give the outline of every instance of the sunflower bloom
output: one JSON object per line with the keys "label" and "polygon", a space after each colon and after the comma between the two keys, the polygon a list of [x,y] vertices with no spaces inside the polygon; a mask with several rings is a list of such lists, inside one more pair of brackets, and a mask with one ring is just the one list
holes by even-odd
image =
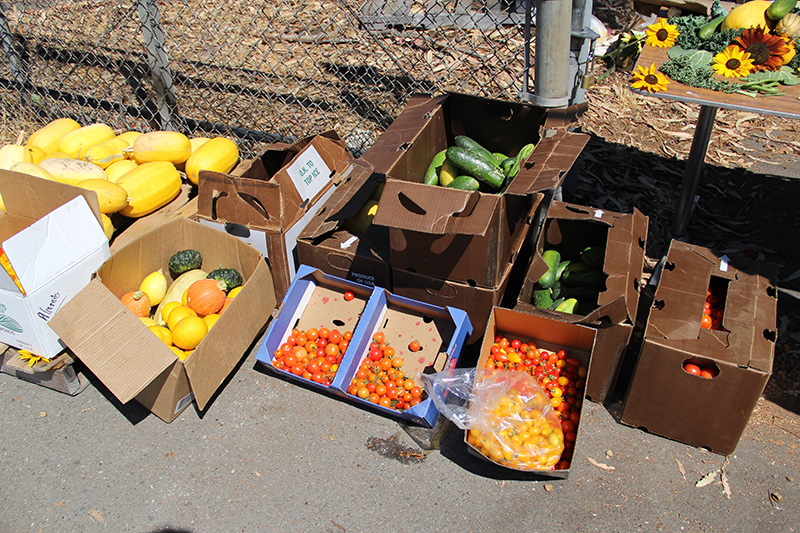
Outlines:
{"label": "sunflower bloom", "polygon": [[789,50],[786,54],[783,55],[783,59],[784,65],[788,64],[792,60],[796,54],[796,50],[795,41],[785,36],[780,36],[785,42]]}
{"label": "sunflower bloom", "polygon": [[645,31],[646,35],[646,44],[656,47],[668,48],[675,45],[675,41],[679,34],[676,25],[668,24],[665,18],[659,18],[657,23],[654,24],[647,27]]}
{"label": "sunflower bloom", "polygon": [[759,27],[755,27],[743,30],[741,35],[733,40],[731,44],[750,54],[753,61],[753,71],[774,71],[779,69],[784,63],[784,56],[790,53],[790,49],[785,40],[781,37],[765,33],[763,28]]}
{"label": "sunflower bloom", "polygon": [[651,93],[666,90],[667,86],[670,82],[662,73],[656,71],[655,63],[648,67],[638,66],[638,72],[633,73],[633,78],[631,81],[632,88],[637,89],[644,89]]}
{"label": "sunflower bloom", "polygon": [[713,60],[712,68],[719,74],[726,77],[734,78],[743,77],[749,75],[754,67],[753,60],[748,52],[742,50],[736,46],[730,45],[724,50],[716,55]]}

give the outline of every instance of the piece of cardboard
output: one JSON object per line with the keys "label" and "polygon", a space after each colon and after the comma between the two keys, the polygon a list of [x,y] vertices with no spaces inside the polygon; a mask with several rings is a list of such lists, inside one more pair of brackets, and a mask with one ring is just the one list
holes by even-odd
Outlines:
{"label": "piece of cardboard", "polygon": [[[644,269],[648,218],[636,209],[630,214],[618,213],[586,206],[555,201],[550,206],[532,258],[514,308],[519,311],[549,317],[555,320],[592,326],[598,329],[598,337],[602,339],[592,356],[593,378],[587,383],[586,398],[601,403],[610,402],[621,368],[621,363],[632,334],[638,308],[641,281]],[[548,270],[541,253],[545,250],[553,248],[561,251],[563,259],[575,259],[586,245],[602,246],[606,250],[603,269],[608,275],[605,290],[600,293],[596,302],[591,302],[581,307],[587,312],[571,314],[536,307],[533,303],[533,292],[539,279]]]}
{"label": "piece of cardboard", "polygon": [[[623,404],[620,418],[623,423],[642,428],[659,435],[726,455],[734,452],[760,396],[771,374],[777,331],[777,305],[776,270],[773,265],[739,256],[721,256],[709,249],[673,240],[664,262],[645,330],[643,342]],[[700,321],[707,292],[711,283],[726,286],[724,314],[722,321],[723,331],[700,328]],[[711,380],[685,373],[682,366],[689,361],[715,366],[719,374]]]}
{"label": "piece of cardboard", "polygon": [[[490,314],[483,336],[479,357],[476,367],[481,370],[489,359],[496,335],[501,334],[510,340],[517,339],[523,342],[533,341],[537,347],[551,351],[566,350],[568,357],[578,358],[588,369],[591,376],[591,360],[598,345],[597,330],[588,326],[552,320],[548,317],[533,315],[495,306]],[[496,463],[481,453],[467,441],[465,432],[465,442],[470,452],[501,467],[546,477],[565,479],[569,476],[570,470],[557,470],[535,471],[518,469]],[[575,447],[579,443],[583,430],[579,422],[576,432]]]}
{"label": "piece of cardboard", "polygon": [[22,358],[18,350],[4,345],[0,345],[2,353],[0,365],[0,372],[11,375],[34,384],[73,396],[77,395],[88,387],[89,381],[82,373],[76,372],[73,366],[74,361],[65,350],[48,361],[40,361],[31,366],[27,360]]}
{"label": "piece of cardboard", "polygon": [[348,173],[342,173],[342,178],[335,191],[309,222],[297,240],[297,252],[300,263],[316,267],[329,274],[369,286],[377,286],[392,290],[391,277],[389,233],[388,229],[371,223],[364,233],[353,233],[347,229],[346,221],[355,216],[371,197],[378,196],[384,182],[378,180],[371,167],[356,160]]}
{"label": "piece of cardboard", "polygon": [[64,350],[64,344],[48,324],[53,314],[89,282],[93,273],[110,255],[108,241],[104,234],[96,194],[90,191],[20,173],[2,170],[0,174],[0,189],[7,211],[0,215],[0,244],[24,290],[24,295],[4,268],[0,272],[0,342],[50,358]]}
{"label": "piece of cardboard", "polygon": [[329,132],[307,137],[289,145],[283,143],[270,145],[260,157],[243,161],[229,174],[201,171],[199,176],[197,220],[246,240],[258,249],[269,261],[278,298],[283,299],[298,265],[295,257],[297,237],[305,225],[333,192],[339,174],[350,166],[347,162],[351,157],[344,144],[334,132]]}
{"label": "piece of cardboard", "polygon": [[[337,389],[331,390],[331,386],[298,376],[285,369],[278,368],[273,365],[274,355],[295,328],[305,332],[312,328],[320,329],[324,326],[330,330],[337,329],[342,333],[349,330],[355,337],[358,332],[361,317],[373,290],[369,287],[327,274],[321,270],[307,265],[301,265],[281,304],[276,317],[270,324],[256,356],[257,361],[274,373],[284,378],[318,389],[337,393]],[[349,366],[354,357],[353,350],[348,347],[338,368],[343,369]],[[354,298],[348,302],[343,296],[346,291],[353,291]]]}
{"label": "piece of cardboard", "polygon": [[[452,93],[440,97],[412,97],[402,113],[361,158],[388,179],[374,223],[391,228],[391,266],[438,278],[495,288],[501,278],[514,238],[523,228],[531,194],[558,189],[588,140],[588,136],[546,126],[546,109],[524,103],[508,102]],[[503,194],[463,191],[422,184],[424,174],[435,154],[453,144],[457,135],[469,136],[490,150],[513,156],[526,144],[534,142],[537,146]]]}
{"label": "piece of cardboard", "polygon": [[[466,340],[472,332],[472,325],[466,313],[461,309],[433,305],[395,295],[380,287],[375,287],[362,317],[363,327],[358,330],[351,342],[353,359],[350,365],[343,368],[344,372],[338,372],[332,386],[350,401],[392,417],[431,428],[435,425],[439,412],[432,399],[427,397],[418,404],[401,412],[374,404],[346,392],[362,362],[368,355],[373,335],[379,331],[384,333],[387,345],[395,347],[395,356],[403,359],[404,363],[400,368],[406,376],[413,379],[420,386],[419,374],[439,372],[446,368],[455,368]],[[418,341],[422,348],[413,353],[408,346],[414,341]]]}
{"label": "piece of cardboard", "polygon": [[[194,400],[199,410],[203,411],[226,378],[240,361],[268,320],[276,304],[269,267],[258,252],[238,239],[186,218],[179,218],[161,225],[118,250],[98,269],[96,277],[52,318],[51,326],[62,338],[70,349],[123,404],[135,399],[164,421],[171,422]],[[161,269],[168,273],[168,260],[174,252],[188,248],[196,249],[203,255],[203,265],[215,268],[220,265],[238,270],[245,279],[243,288],[199,345],[185,361],[180,361],[171,350],[121,303],[120,296],[137,287],[146,274]]]}

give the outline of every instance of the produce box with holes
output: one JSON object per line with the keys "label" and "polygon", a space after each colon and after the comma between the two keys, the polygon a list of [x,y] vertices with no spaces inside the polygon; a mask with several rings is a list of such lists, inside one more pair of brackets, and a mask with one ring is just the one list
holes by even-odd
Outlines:
{"label": "produce box with holes", "polygon": [[344,172],[336,190],[323,207],[317,211],[298,238],[297,243],[297,252],[300,263],[316,267],[327,273],[372,287],[377,286],[391,290],[391,270],[389,260],[389,233],[387,228],[371,224],[385,182],[378,180],[370,167],[355,159],[351,172]]}
{"label": "produce box with holes", "polygon": [[363,325],[353,337],[349,347],[352,351],[352,362],[336,375],[332,386],[351,401],[385,415],[427,427],[434,427],[440,411],[421,388],[420,374],[438,372],[446,368],[453,368],[457,363],[464,345],[472,330],[472,326],[466,313],[458,308],[436,306],[395,295],[383,288],[375,287],[362,318]]}
{"label": "produce box with holes", "polygon": [[391,260],[393,268],[407,270],[436,278],[492,288],[500,283],[516,234],[527,231],[527,216],[534,193],[557,189],[581,152],[589,136],[565,131],[564,121],[555,121],[544,108],[524,103],[495,100],[460,94],[451,93],[438,97],[413,97],[402,113],[361,158],[388,179],[373,223],[390,228]]}
{"label": "produce box with holes", "polygon": [[639,287],[644,268],[648,218],[635,208],[632,213],[626,214],[573,204],[555,201],[550,206],[531,261],[515,306],[517,310],[548,316],[556,320],[590,325],[597,328],[600,341],[592,357],[592,377],[587,386],[587,397],[601,403],[611,400],[621,368],[621,362],[635,325],[640,292]]}
{"label": "produce box with holes", "polygon": [[352,157],[335,132],[331,131],[302,139],[290,145],[272,144],[260,157],[243,161],[229,174],[206,171],[200,171],[198,190],[197,219],[203,223],[236,236],[251,244],[267,258],[272,269],[277,297],[282,300],[297,269],[296,250],[296,238],[314,214],[334,192],[339,173],[346,172],[350,165],[346,161]]}
{"label": "produce box with holes", "polygon": [[0,191],[6,209],[0,216],[0,287],[0,342],[50,359],[64,350],[64,344],[50,326],[50,321],[55,313],[87,284],[96,270],[110,255],[108,240],[104,233],[97,198],[94,192],[20,173],[0,169]]}
{"label": "produce box with holes", "polygon": [[621,413],[622,422],[668,438],[726,455],[734,452],[762,392],[771,374],[776,338],[777,289],[775,285],[776,269],[770,264],[738,255],[724,255],[705,248],[672,240],[660,274],[642,344]]}
{"label": "produce box with holes", "polygon": [[[480,325],[485,324],[494,306],[504,305],[507,292],[516,294],[520,285],[520,281],[530,253],[532,233],[537,231],[531,226],[537,217],[537,213],[542,207],[543,194],[535,193],[525,221],[529,232],[520,231],[515,235],[510,248],[510,253],[505,262],[503,274],[499,283],[492,287],[483,287],[478,285],[433,277],[399,268],[393,268],[392,279],[395,294],[441,306],[451,306],[466,311],[472,324]],[[468,339],[468,345],[480,342],[483,332],[477,326]]]}
{"label": "produce box with holes", "polygon": [[339,370],[349,366],[354,356],[349,346],[351,340],[362,325],[361,316],[372,293],[372,288],[327,274],[316,268],[301,264],[283,300],[277,316],[271,323],[256,356],[258,362],[274,373],[291,380],[317,389],[337,394],[337,389],[331,389],[331,385]]}
{"label": "produce box with holes", "polygon": [[[488,414],[482,429],[466,429],[465,438],[469,451],[505,468],[558,478],[567,478],[574,451],[581,434],[580,419],[589,364],[597,345],[595,329],[584,325],[567,323],[495,306],[487,323],[477,365],[478,369],[509,370],[524,376],[525,392],[518,385],[498,396],[494,394],[482,395],[480,383],[476,378],[474,398],[483,398],[490,403],[471,406]],[[504,431],[486,431],[502,420]]]}
{"label": "produce box with holes", "polygon": [[97,271],[97,276],[53,317],[50,324],[71,350],[123,404],[134,399],[166,422],[170,422],[195,400],[199,412],[207,409],[213,396],[248,351],[277,305],[270,270],[259,252],[239,239],[189,219],[179,218],[165,223],[115,251]]}

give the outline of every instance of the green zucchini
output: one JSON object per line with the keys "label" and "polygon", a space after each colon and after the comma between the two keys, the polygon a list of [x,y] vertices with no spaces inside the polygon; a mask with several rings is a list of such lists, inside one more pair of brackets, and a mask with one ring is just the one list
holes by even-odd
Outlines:
{"label": "green zucchini", "polygon": [[713,19],[708,22],[702,27],[698,33],[698,35],[701,39],[706,40],[710,38],[717,30],[720,26],[726,17],[726,15],[722,15]]}
{"label": "green zucchini", "polygon": [[770,5],[765,12],[765,16],[769,19],[774,21],[778,21],[784,17],[784,16],[793,11],[797,4],[797,0],[774,0]]}
{"label": "green zucchini", "polygon": [[458,168],[449,160],[445,159],[438,173],[439,176],[438,183],[441,186],[448,186],[455,178],[458,174]]}
{"label": "green zucchini", "polygon": [[540,278],[537,283],[540,288],[547,289],[551,288],[557,280],[557,268],[560,262],[560,254],[557,250],[549,249],[542,252],[542,257],[549,269]]}
{"label": "green zucchini", "polygon": [[580,254],[581,259],[585,264],[594,269],[602,269],[604,265],[605,251],[604,247],[594,246],[587,246]]}
{"label": "green zucchini", "polygon": [[480,183],[476,179],[471,176],[464,175],[460,175],[453,179],[446,187],[458,189],[462,190],[475,191],[479,189]]}
{"label": "green zucchini", "polygon": [[583,272],[574,272],[567,269],[562,276],[560,281],[564,287],[595,287],[599,288],[604,287],[607,276],[602,270],[591,270]]}
{"label": "green zucchini", "polygon": [[486,184],[494,190],[498,190],[502,187],[505,177],[498,167],[494,166],[486,161],[481,157],[462,147],[456,146],[452,146],[447,149],[446,158],[461,169],[478,180]]}
{"label": "green zucchini", "polygon": [[471,151],[479,155],[499,168],[499,162],[493,153],[474,140],[467,136],[462,135],[455,137],[455,145]]}
{"label": "green zucchini", "polygon": [[535,144],[527,144],[521,148],[517,155],[513,160],[511,164],[503,171],[506,178],[506,183],[509,183],[516,175],[519,171],[520,166],[533,152],[535,148]]}
{"label": "green zucchini", "polygon": [[566,268],[568,267],[571,262],[570,260],[564,260],[559,263],[556,268],[556,278],[558,281]]}
{"label": "green zucchini", "polygon": [[424,176],[424,184],[429,185],[436,185],[439,180],[439,172],[446,158],[446,150],[442,150],[434,156]]}
{"label": "green zucchini", "polygon": [[549,289],[537,289],[533,291],[533,302],[536,307],[540,308],[549,309],[553,304],[553,300]]}

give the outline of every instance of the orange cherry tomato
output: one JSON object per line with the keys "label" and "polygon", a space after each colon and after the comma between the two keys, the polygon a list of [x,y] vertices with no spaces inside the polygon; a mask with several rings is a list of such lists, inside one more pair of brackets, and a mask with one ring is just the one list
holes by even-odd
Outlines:
{"label": "orange cherry tomato", "polygon": [[690,363],[686,363],[688,364],[684,364],[683,369],[688,373],[694,375],[700,375],[701,371],[700,367],[698,365]]}

